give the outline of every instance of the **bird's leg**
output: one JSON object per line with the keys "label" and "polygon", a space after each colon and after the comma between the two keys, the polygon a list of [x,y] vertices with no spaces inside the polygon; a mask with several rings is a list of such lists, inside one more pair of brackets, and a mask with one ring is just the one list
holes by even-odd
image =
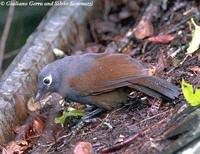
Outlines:
{"label": "bird's leg", "polygon": [[[81,120],[87,120],[91,119],[105,111],[105,110],[101,108],[97,108],[94,106],[90,106],[90,108],[91,109],[87,110],[92,112],[88,112],[87,114],[83,116]],[[94,110],[91,111],[92,108]]]}
{"label": "bird's leg", "polygon": [[72,129],[72,134],[75,135],[79,130],[85,126],[85,124],[92,123],[90,122],[95,122],[96,120],[94,117],[101,113],[105,111],[105,110],[100,108],[96,108],[96,109],[91,112],[90,112],[81,118],[81,119]]}
{"label": "bird's leg", "polygon": [[91,112],[97,109],[97,107],[93,105],[86,105],[85,111],[87,112]]}

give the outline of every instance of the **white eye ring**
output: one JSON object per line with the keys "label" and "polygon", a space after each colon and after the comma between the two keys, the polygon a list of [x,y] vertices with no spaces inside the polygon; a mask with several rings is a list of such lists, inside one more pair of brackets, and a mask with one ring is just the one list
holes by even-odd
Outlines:
{"label": "white eye ring", "polygon": [[50,75],[48,76],[46,76],[43,80],[43,84],[48,85],[46,86],[50,86],[52,82],[52,76]]}

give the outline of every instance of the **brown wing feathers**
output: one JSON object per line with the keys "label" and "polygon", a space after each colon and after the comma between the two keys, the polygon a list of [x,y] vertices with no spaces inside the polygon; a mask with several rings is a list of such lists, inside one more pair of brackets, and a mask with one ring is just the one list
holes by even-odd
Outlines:
{"label": "brown wing feathers", "polygon": [[[92,68],[88,71],[83,73],[84,74],[80,76],[77,78],[72,77],[71,82],[72,87],[76,87],[84,93],[89,94],[97,92],[101,92],[110,91],[114,89],[128,85],[128,83],[124,82],[134,77],[145,76],[146,76],[148,71],[144,69],[141,64],[137,63],[137,64],[133,63],[131,58],[129,56],[120,54],[106,55],[105,54],[100,57],[99,55],[96,59],[94,63]],[[90,83],[84,81],[88,81],[88,77],[90,77]]]}
{"label": "brown wing feathers", "polygon": [[[129,87],[143,92],[151,96],[156,97],[161,97],[161,96],[172,99],[176,96],[177,88],[166,81],[159,78],[149,76],[147,68],[143,66],[140,62],[131,58],[130,56],[121,54],[115,54],[105,55],[105,54],[97,57],[94,66],[90,70],[86,72],[78,78],[74,78],[71,80],[71,84],[78,86],[77,89],[81,90],[83,94],[90,95],[96,95],[110,91],[122,87]],[[90,76],[90,82],[86,86],[84,81],[87,81],[88,76]]]}

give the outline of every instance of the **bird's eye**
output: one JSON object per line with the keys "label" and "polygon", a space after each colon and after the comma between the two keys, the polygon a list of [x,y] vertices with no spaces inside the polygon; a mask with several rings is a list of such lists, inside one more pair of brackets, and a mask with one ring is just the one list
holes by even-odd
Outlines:
{"label": "bird's eye", "polygon": [[44,79],[44,83],[48,85],[49,83],[50,85],[50,80],[48,79]]}
{"label": "bird's eye", "polygon": [[43,79],[43,82],[44,84],[49,86],[50,84],[51,86],[52,80],[52,76],[51,75],[46,77]]}

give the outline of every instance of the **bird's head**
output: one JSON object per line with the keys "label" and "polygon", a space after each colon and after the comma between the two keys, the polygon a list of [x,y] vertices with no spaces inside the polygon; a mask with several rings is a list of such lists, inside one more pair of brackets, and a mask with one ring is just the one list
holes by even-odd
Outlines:
{"label": "bird's head", "polygon": [[38,79],[37,88],[37,92],[35,97],[35,101],[39,101],[42,97],[48,93],[50,93],[57,92],[60,86],[61,78],[60,72],[58,67],[57,67],[55,63],[50,63],[52,64],[49,64],[42,69],[39,75]]}

